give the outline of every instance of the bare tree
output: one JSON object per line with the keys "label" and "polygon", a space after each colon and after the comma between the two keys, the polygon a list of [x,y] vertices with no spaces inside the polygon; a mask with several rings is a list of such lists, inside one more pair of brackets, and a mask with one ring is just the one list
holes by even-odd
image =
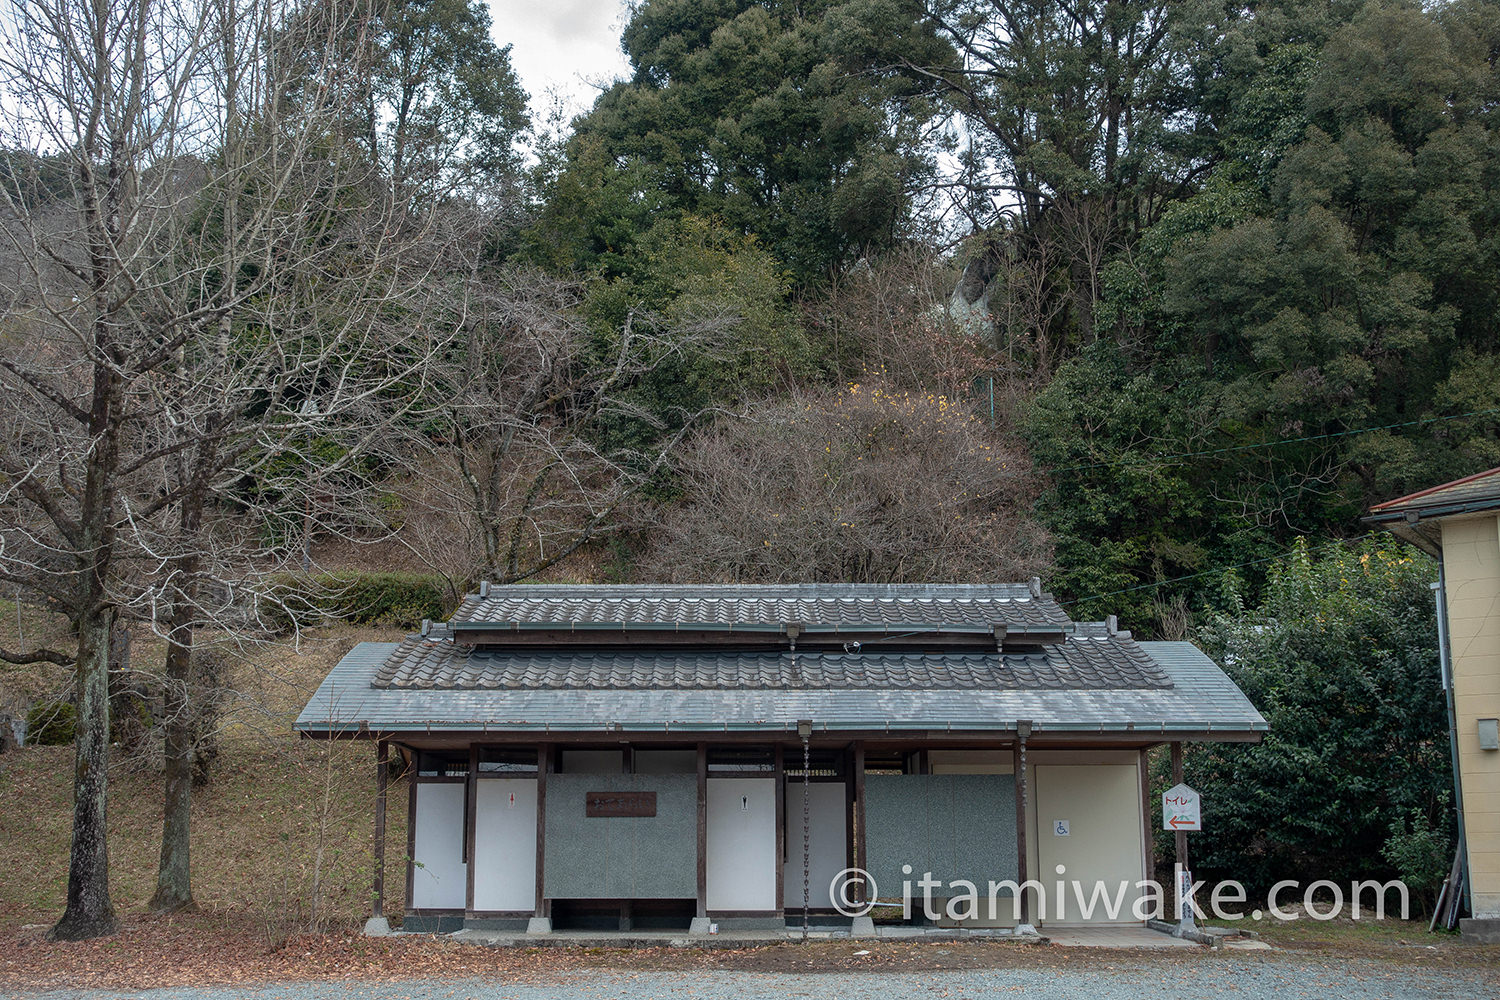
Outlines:
{"label": "bare tree", "polygon": [[180,11],[139,2],[113,5],[59,1],[16,3],[0,49],[0,78],[10,97],[2,109],[10,146],[50,153],[66,164],[71,189],[50,212],[36,207],[35,176],[17,175],[5,189],[4,236],[29,280],[29,295],[11,305],[18,343],[3,362],[6,445],[0,463],[5,488],[0,525],[0,572],[6,580],[48,597],[71,618],[78,635],[77,651],[21,650],[21,657],[75,661],[78,705],[75,798],[67,909],[51,934],[69,940],[113,932],[105,834],[106,772],[109,728],[107,690],[108,646],[121,595],[117,584],[118,480],[129,468],[121,446],[141,394],[140,381],[169,357],[174,332],[140,320],[139,294],[154,284],[150,273],[164,229],[159,207],[171,199],[172,161],[191,140],[176,128],[190,103],[205,42],[204,27],[179,18]]}
{"label": "bare tree", "polygon": [[794,581],[907,582],[1025,579],[1048,564],[1051,546],[1043,528],[1029,513],[1040,486],[1019,448],[1008,446],[961,403],[937,394],[896,390],[875,381],[763,407],[753,420],[722,421],[690,442],[676,461],[683,497],[661,512],[643,567],[652,577],[687,582],[785,582]]}
{"label": "bare tree", "polygon": [[[711,356],[721,353],[737,318],[720,315],[697,317],[671,328],[653,316],[632,312],[619,329],[602,336],[588,325],[580,310],[580,288],[532,270],[509,270],[475,276],[465,323],[438,374],[438,413],[414,440],[413,474],[402,489],[414,527],[405,539],[415,555],[433,564],[433,553],[450,553],[444,569],[458,589],[481,576],[503,583],[525,579],[561,562],[589,543],[618,529],[628,520],[629,500],[658,473],[672,450],[702,413],[652,413],[632,399],[642,382],[669,359],[688,353]],[[461,551],[446,550],[432,534],[467,540]]]}
{"label": "bare tree", "polygon": [[995,322],[996,349],[1003,351],[1010,367],[1027,372],[1032,386],[1049,382],[1065,355],[1067,344],[1057,321],[1069,306],[1066,256],[1052,239],[1007,227],[986,242],[992,257],[993,281],[984,291]]}
{"label": "bare tree", "polygon": [[976,377],[1009,375],[984,335],[988,317],[982,325],[970,322],[967,309],[954,309],[949,297],[957,276],[952,261],[925,244],[912,243],[862,263],[833,279],[825,293],[805,304],[807,323],[832,350],[841,378],[854,381],[876,376],[888,382],[954,397],[969,391]]}
{"label": "bare tree", "polygon": [[[19,29],[0,44],[0,74],[15,101],[0,108],[10,146],[38,153],[27,162],[65,165],[67,187],[41,191],[39,171],[12,171],[0,191],[0,247],[26,282],[6,308],[14,346],[0,366],[7,404],[0,412],[0,578],[50,599],[78,629],[78,650],[7,650],[8,660],[74,661],[79,702],[74,827],[67,909],[52,934],[69,940],[113,931],[105,835],[108,636],[122,616],[147,623],[166,639],[166,783],[163,846],[155,908],[189,904],[188,817],[194,724],[193,633],[205,625],[242,626],[255,578],[275,563],[248,523],[274,516],[333,476],[347,479],[361,448],[377,435],[382,404],[420,370],[442,336],[427,326],[433,220],[395,206],[387,185],[333,142],[360,67],[350,62],[369,11],[347,4],[321,18],[289,17],[271,0],[194,0],[93,4],[77,0],[16,0],[13,17]],[[292,59],[289,52],[339,51],[341,58]],[[337,440],[333,461],[312,449]]]}

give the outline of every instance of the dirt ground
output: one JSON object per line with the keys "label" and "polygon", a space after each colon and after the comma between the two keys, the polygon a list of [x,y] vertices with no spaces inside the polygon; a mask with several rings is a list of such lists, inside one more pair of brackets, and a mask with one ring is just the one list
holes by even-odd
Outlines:
{"label": "dirt ground", "polygon": [[[535,982],[586,969],[654,971],[720,970],[759,973],[924,972],[995,969],[1037,970],[1111,967],[1111,963],[1179,965],[1184,962],[1222,963],[1245,954],[1184,949],[1123,951],[990,941],[962,943],[826,941],[776,944],[751,948],[649,948],[626,950],[569,947],[492,948],[435,937],[366,938],[351,931],[292,937],[273,947],[263,934],[228,917],[202,913],[168,918],[132,917],[116,937],[78,944],[48,943],[39,924],[0,936],[0,989],[6,992],[223,985],[300,981],[378,983],[433,978]],[[1253,954],[1320,965],[1352,960],[1420,971],[1500,970],[1500,947],[1465,946],[1452,935],[1428,935],[1419,923],[1369,929],[1364,927],[1299,928],[1295,935],[1264,934],[1278,950]]]}

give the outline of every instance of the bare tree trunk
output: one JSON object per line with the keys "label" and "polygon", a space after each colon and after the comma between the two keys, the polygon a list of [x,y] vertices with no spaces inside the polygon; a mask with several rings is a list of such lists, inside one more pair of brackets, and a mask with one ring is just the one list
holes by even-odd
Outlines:
{"label": "bare tree trunk", "polygon": [[[115,356],[115,332],[108,308],[100,308],[92,329],[92,382],[90,404],[86,414],[89,443],[83,457],[85,472],[76,534],[79,600],[77,604],[78,654],[76,662],[75,797],[67,902],[64,914],[48,934],[54,940],[77,940],[111,934],[118,930],[109,891],[106,813],[110,732],[109,663],[116,613],[110,589],[116,540],[114,479],[119,462],[121,383]],[[99,203],[89,196],[85,201],[93,238],[88,249],[95,302],[107,306],[114,277],[107,244],[102,235],[117,226],[115,211],[103,212]]]}
{"label": "bare tree trunk", "polygon": [[[351,440],[335,463],[303,455],[307,472],[266,490],[291,515],[316,474],[350,487],[354,459],[396,415],[384,407],[398,385],[414,402],[425,397],[423,374],[448,333],[393,321],[441,298],[430,276],[473,251],[436,218],[438,206],[396,216],[384,195],[346,205],[339,192],[369,190],[369,166],[327,157],[326,141],[344,121],[366,78],[363,4],[315,5],[293,17],[288,5],[252,0],[195,0],[182,4],[96,0],[14,0],[0,38],[0,129],[17,154],[66,165],[70,190],[37,206],[27,170],[0,170],[0,244],[12,281],[30,286],[7,319],[0,370],[0,581],[54,601],[79,631],[76,657],[53,649],[0,650],[0,659],[76,664],[78,693],[75,813],[66,910],[51,934],[74,940],[113,932],[105,822],[110,723],[109,632],[117,619],[168,622],[168,702],[162,848],[155,909],[190,905],[189,836],[191,781],[200,725],[194,632],[207,622],[233,629],[255,614],[256,602],[239,599],[268,563],[268,554],[247,525],[257,513],[213,500],[243,481],[266,480],[272,459],[336,429]],[[302,324],[297,337],[263,342],[259,333]],[[329,274],[341,276],[334,303],[323,308]]]}
{"label": "bare tree trunk", "polygon": [[75,751],[75,795],[66,910],[47,936],[54,940],[81,940],[115,933],[118,928],[109,893],[106,823],[107,772],[109,741],[108,660],[114,611],[108,607],[79,625],[79,654],[76,667],[78,694]]}
{"label": "bare tree trunk", "polygon": [[165,663],[164,782],[163,829],[156,891],[148,906],[154,912],[161,913],[178,911],[193,906],[190,873],[190,809],[195,737],[192,656],[193,631],[191,623],[192,609],[179,597],[174,615]]}
{"label": "bare tree trunk", "polygon": [[[208,499],[209,480],[219,460],[215,434],[223,418],[215,412],[206,423],[207,433],[191,453],[192,457],[178,464],[178,476],[189,484],[179,507],[178,540],[183,549],[174,562],[173,577],[179,581],[173,598],[165,668],[164,775],[163,830],[156,891],[149,905],[152,912],[173,912],[192,907],[190,852],[191,793],[200,704],[193,661],[194,635],[199,616],[197,602],[204,559],[203,518]],[[220,357],[227,353],[227,334],[219,333]]]}

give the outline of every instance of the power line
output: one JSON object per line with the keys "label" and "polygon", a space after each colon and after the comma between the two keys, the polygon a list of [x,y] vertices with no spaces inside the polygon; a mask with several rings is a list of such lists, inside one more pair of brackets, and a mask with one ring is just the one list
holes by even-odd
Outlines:
{"label": "power line", "polygon": [[1340,438],[1384,430],[1390,430],[1487,415],[1500,414],[1500,407],[1463,413],[1339,431],[1201,451],[1176,453],[1144,458],[1124,459],[1045,470],[1052,475],[1056,474],[1122,466],[1175,465],[1194,458],[1242,452],[1288,444]]}

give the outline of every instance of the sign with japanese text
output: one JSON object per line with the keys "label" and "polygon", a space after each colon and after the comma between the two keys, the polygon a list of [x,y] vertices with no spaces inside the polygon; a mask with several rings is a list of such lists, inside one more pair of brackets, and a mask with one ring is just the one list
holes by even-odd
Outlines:
{"label": "sign with japanese text", "polygon": [[657,813],[657,793],[653,791],[622,791],[608,792],[601,791],[586,793],[586,817],[654,817]]}
{"label": "sign with japanese text", "polygon": [[1162,797],[1163,829],[1169,831],[1198,831],[1202,829],[1200,808],[1201,802],[1199,793],[1185,784],[1180,783],[1165,792]]}

